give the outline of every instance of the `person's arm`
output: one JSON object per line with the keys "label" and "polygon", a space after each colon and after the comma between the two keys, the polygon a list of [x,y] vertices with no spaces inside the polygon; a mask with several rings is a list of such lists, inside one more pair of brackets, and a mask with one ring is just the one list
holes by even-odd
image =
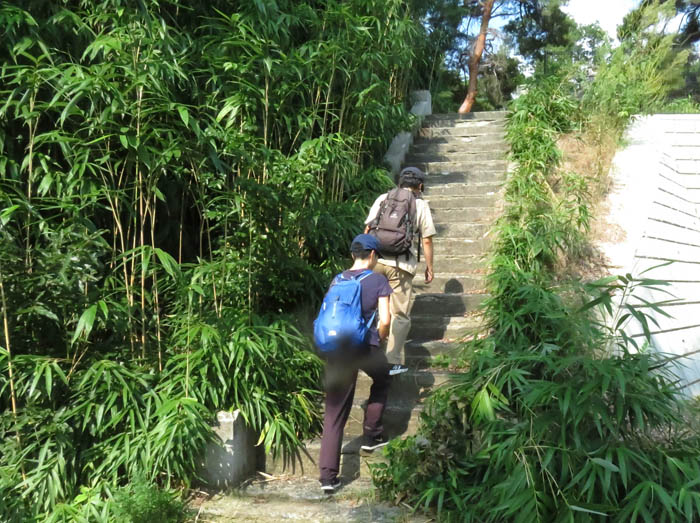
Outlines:
{"label": "person's arm", "polygon": [[371,208],[365,220],[365,226],[364,233],[366,234],[369,232],[372,221],[374,221],[379,211],[381,203],[386,195],[381,195],[376,199]]}
{"label": "person's arm", "polygon": [[388,337],[390,328],[391,317],[389,301],[389,296],[378,297],[378,314],[379,318],[378,325],[378,332],[380,340],[384,340]]}
{"label": "person's arm", "polygon": [[425,282],[430,283],[433,279],[434,275],[433,262],[433,247],[432,236],[428,237],[422,237],[422,244],[426,263],[425,278]]}

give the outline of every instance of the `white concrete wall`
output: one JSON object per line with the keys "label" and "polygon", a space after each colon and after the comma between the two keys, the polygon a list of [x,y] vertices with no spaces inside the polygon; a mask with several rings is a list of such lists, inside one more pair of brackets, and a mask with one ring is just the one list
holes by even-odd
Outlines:
{"label": "white concrete wall", "polygon": [[411,92],[411,99],[413,104],[410,112],[418,117],[414,128],[409,131],[402,132],[394,137],[384,158],[385,162],[389,165],[393,174],[398,175],[403,161],[413,142],[414,135],[420,128],[424,117],[432,113],[431,91],[423,90]]}
{"label": "white concrete wall", "polygon": [[[612,173],[613,187],[609,200],[610,208],[609,222],[620,226],[626,235],[622,241],[604,245],[604,250],[613,264],[611,272],[669,281],[669,285],[663,287],[665,292],[657,290],[640,290],[628,302],[632,304],[643,304],[643,300],[654,302],[674,300],[663,308],[670,318],[646,308],[641,309],[658,323],[650,322],[651,344],[654,349],[674,357],[680,365],[676,370],[689,394],[700,395],[700,115],[655,115],[637,119],[626,134],[627,146],[615,156]],[[640,345],[644,343],[643,328],[634,320],[627,324],[624,331],[636,339]]]}

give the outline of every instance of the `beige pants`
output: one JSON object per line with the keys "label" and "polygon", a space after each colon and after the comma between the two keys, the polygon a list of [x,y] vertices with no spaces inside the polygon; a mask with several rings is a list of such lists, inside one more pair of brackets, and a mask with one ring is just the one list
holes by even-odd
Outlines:
{"label": "beige pants", "polygon": [[387,359],[390,364],[402,364],[402,350],[409,332],[411,323],[409,315],[409,307],[412,294],[412,283],[414,275],[399,268],[377,263],[373,271],[384,275],[388,280],[393,292],[390,298],[390,308],[391,316],[390,333],[387,342]]}

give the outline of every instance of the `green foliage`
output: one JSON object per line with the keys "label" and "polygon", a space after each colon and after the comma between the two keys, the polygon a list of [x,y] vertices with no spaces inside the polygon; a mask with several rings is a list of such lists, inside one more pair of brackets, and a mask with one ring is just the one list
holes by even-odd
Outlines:
{"label": "green foliage", "polygon": [[499,233],[490,277],[495,291],[494,300],[503,303],[511,303],[515,310],[524,301],[505,299],[497,289],[514,285],[516,291],[531,280],[539,284],[556,261],[560,251],[568,252],[576,247],[588,226],[587,191],[584,180],[574,174],[554,178],[554,169],[558,166],[561,154],[556,145],[558,134],[572,130],[577,119],[578,105],[570,96],[568,84],[555,76],[537,80],[529,86],[527,93],[513,102],[508,117],[506,136],[511,145],[511,154],[517,162],[517,168],[510,176],[506,189],[507,209],[497,228]]}
{"label": "green foliage", "polygon": [[114,497],[114,513],[118,520],[134,523],[149,523],[156,521],[167,523],[180,523],[185,521],[185,504],[177,498],[177,494],[160,489],[149,483],[143,478],[137,478],[133,483],[118,490]]}
{"label": "green foliage", "polygon": [[700,114],[700,104],[690,96],[687,97],[674,99],[664,104],[660,111],[661,113],[674,114]]}
{"label": "green foliage", "polygon": [[392,182],[380,162],[390,138],[413,123],[405,102],[415,58],[414,44],[423,30],[402,1],[390,0],[239,2],[124,1],[123,0],[4,2],[0,8],[0,277],[3,319],[8,321],[0,339],[0,507],[3,519],[100,519],[93,515],[107,510],[112,492],[139,474],[158,486],[184,487],[195,481],[203,448],[212,436],[210,424],[217,409],[240,409],[268,452],[293,457],[301,441],[319,432],[320,364],[297,325],[306,319],[294,316],[317,301],[331,273],[336,271],[371,199]]}
{"label": "green foliage", "polygon": [[[585,285],[578,282],[555,283],[557,260],[576,251],[589,223],[586,180],[574,173],[562,174],[555,170],[561,158],[555,140],[580,122],[579,106],[569,95],[569,84],[557,78],[537,79],[512,106],[506,132],[517,167],[506,184],[507,209],[499,222],[488,282],[490,296],[484,308],[486,337],[469,343],[464,349],[468,370],[434,393],[422,413],[418,435],[393,442],[387,447],[388,462],[372,466],[373,478],[383,498],[410,504],[417,509],[435,510],[442,520],[483,522],[694,521],[700,508],[700,438],[686,424],[683,414],[686,404],[679,391],[675,374],[664,356],[640,346],[621,329],[631,316],[645,325],[646,343],[650,343],[649,324],[653,321],[642,308],[629,305],[616,309],[619,296],[633,295],[638,287],[663,287],[663,282],[626,276],[612,277]],[[653,310],[662,313],[661,304],[650,304]]]}
{"label": "green foliage", "polygon": [[[219,337],[221,331],[206,325],[190,325],[191,344],[202,348],[183,352],[169,359],[162,374],[128,361],[96,360],[71,371],[71,361],[30,355],[18,356],[13,360],[14,380],[21,407],[16,417],[6,410],[0,418],[3,491],[14,504],[7,507],[26,515],[31,512],[37,516],[72,498],[80,485],[119,485],[125,477],[144,476],[150,481],[173,486],[188,485],[197,478],[205,445],[213,439],[211,424],[215,409],[240,409],[250,426],[261,433],[261,441],[267,451],[293,457],[302,441],[320,429],[319,391],[320,363],[311,352],[298,349],[308,343],[291,325],[281,320],[269,323],[256,320],[247,324],[240,318],[229,322],[230,331],[224,343]],[[0,351],[0,394],[8,396],[8,353],[4,349]]]}
{"label": "green foliage", "polygon": [[661,108],[669,93],[683,84],[682,71],[688,57],[688,51],[679,50],[674,43],[675,34],[660,33],[658,27],[669,20],[674,14],[673,4],[669,3],[661,5],[651,4],[636,11],[627,18],[620,30],[621,45],[614,50],[609,60],[600,67],[592,84],[586,91],[583,101],[584,109],[588,114],[602,114],[608,117],[608,125],[618,132],[622,130],[631,116],[636,114],[653,112]]}
{"label": "green foliage", "polygon": [[[426,508],[433,506],[449,521],[597,521],[599,515],[613,521],[692,521],[697,513],[700,496],[698,481],[700,450],[697,434],[684,430],[682,418],[683,403],[678,400],[675,376],[665,367],[663,357],[651,353],[625,354],[603,358],[595,358],[596,347],[581,347],[580,340],[561,336],[558,344],[543,342],[523,350],[507,351],[489,340],[480,345],[468,371],[432,396],[424,414],[420,435],[392,443],[388,449],[389,464],[374,465],[374,479],[384,496]],[[559,318],[560,323],[572,323],[589,332],[592,325],[583,314],[575,318]],[[602,328],[587,339],[604,345],[607,341]],[[598,297],[610,299],[611,288],[601,284]],[[625,345],[618,333],[613,340]],[[543,314],[556,312],[542,309]]]}
{"label": "green foliage", "polygon": [[519,16],[516,16],[503,28],[514,37],[517,43],[519,54],[528,60],[534,65],[537,72],[544,74],[551,74],[556,71],[561,57],[572,53],[577,38],[576,23],[561,9],[561,5],[567,3],[560,0],[518,0]]}

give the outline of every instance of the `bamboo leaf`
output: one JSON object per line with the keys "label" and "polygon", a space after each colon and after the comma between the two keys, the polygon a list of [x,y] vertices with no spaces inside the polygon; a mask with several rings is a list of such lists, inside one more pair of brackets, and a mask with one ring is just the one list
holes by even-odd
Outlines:
{"label": "bamboo leaf", "polygon": [[186,127],[188,127],[189,121],[189,113],[186,107],[183,106],[178,104],[177,109],[181,119]]}
{"label": "bamboo leaf", "polygon": [[74,344],[80,336],[88,337],[92,330],[97,310],[97,305],[95,304],[84,311],[80,317],[73,336],[71,340],[71,344]]}
{"label": "bamboo leaf", "polygon": [[591,461],[604,468],[612,472],[619,472],[620,470],[618,467],[608,460],[600,458],[591,458]]}

